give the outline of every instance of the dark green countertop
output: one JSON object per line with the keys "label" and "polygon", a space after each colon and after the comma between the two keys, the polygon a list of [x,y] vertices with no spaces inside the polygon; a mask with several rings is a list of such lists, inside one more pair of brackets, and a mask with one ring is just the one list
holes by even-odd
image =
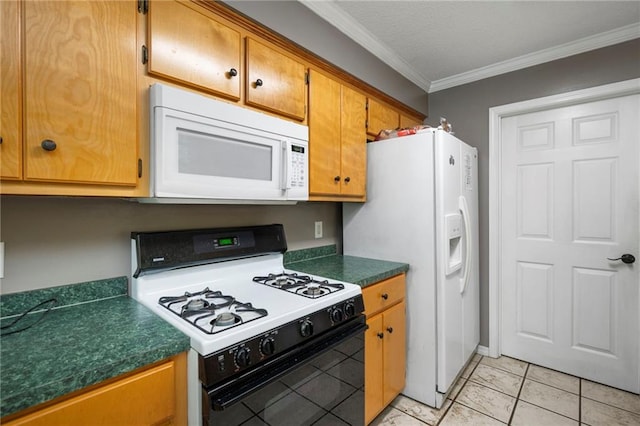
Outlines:
{"label": "dark green countertop", "polygon": [[[124,282],[124,294],[111,295],[107,298],[66,306],[52,310],[38,323],[25,331],[0,337],[0,418],[66,394],[117,376],[188,350],[190,345],[189,338],[156,315],[148,309],[126,295],[126,277],[121,277]],[[44,294],[68,301],[69,288],[75,288],[75,294],[81,293],[76,286],[65,286],[64,294],[56,295],[55,288],[41,291],[33,304],[45,299]],[[16,304],[3,301],[2,306],[2,316],[12,315]],[[2,298],[25,303],[22,293]],[[94,288],[113,287],[112,280],[106,284],[92,282]],[[2,324],[6,325],[13,318],[2,318]],[[38,314],[29,314],[31,323]]]}
{"label": "dark green countertop", "polygon": [[[117,278],[0,296],[0,314],[2,326],[35,304],[53,297],[58,300],[57,307],[46,314],[42,321],[22,332],[0,337],[0,418],[66,394],[117,376],[188,350],[190,346],[189,338],[142,305],[127,296],[127,277]],[[325,246],[285,253],[286,268],[337,280],[354,283],[363,287],[407,271],[409,264],[335,254],[336,246]],[[27,315],[26,322],[34,322],[40,314]]]}
{"label": "dark green countertop", "polygon": [[324,246],[316,248],[300,250],[285,255],[285,265],[288,269],[355,284],[365,287],[369,285],[399,274],[408,271],[409,265],[405,263],[335,254],[335,246]]}

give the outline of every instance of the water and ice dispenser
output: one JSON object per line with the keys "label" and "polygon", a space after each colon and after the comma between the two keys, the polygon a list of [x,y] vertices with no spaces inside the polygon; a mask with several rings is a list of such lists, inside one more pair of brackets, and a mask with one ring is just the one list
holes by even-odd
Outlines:
{"label": "water and ice dispenser", "polygon": [[446,239],[448,243],[446,249],[446,260],[445,264],[446,268],[446,275],[449,275],[459,270],[462,265],[462,215],[459,213],[445,215]]}

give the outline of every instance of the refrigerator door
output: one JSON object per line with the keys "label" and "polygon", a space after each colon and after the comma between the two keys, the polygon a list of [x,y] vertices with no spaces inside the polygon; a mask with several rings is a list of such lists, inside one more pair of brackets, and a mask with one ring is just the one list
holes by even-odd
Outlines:
{"label": "refrigerator door", "polygon": [[[435,165],[436,173],[436,210],[435,215],[436,225],[437,265],[436,269],[437,279],[437,392],[446,393],[469,358],[472,341],[467,335],[473,331],[467,330],[478,326],[477,318],[473,318],[479,309],[472,303],[477,294],[477,279],[474,272],[477,268],[477,261],[473,261],[478,252],[474,247],[478,238],[473,236],[477,229],[477,186],[475,182],[475,150],[448,133],[440,131],[436,133]],[[468,195],[475,195],[476,199],[469,199]],[[473,323],[466,324],[473,319]]]}
{"label": "refrigerator door", "polygon": [[478,160],[477,149],[462,143],[461,148],[462,164],[461,197],[468,212],[465,223],[467,242],[465,246],[467,263],[461,285],[464,290],[462,294],[463,336],[463,358],[465,362],[476,352],[480,337],[479,327],[480,317],[479,311],[480,307],[479,296],[479,228],[478,205],[478,169],[477,164]]}
{"label": "refrigerator door", "polygon": [[406,383],[404,395],[432,406],[436,404],[436,334],[435,319],[436,303],[435,280],[434,176],[434,131],[420,134],[375,142],[368,144],[367,203],[343,203],[343,254],[402,262],[410,265],[406,280],[407,350]]}

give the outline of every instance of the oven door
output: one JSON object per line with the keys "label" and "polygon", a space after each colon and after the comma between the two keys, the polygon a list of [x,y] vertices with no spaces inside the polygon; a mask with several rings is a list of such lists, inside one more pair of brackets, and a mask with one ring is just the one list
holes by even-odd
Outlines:
{"label": "oven door", "polygon": [[242,377],[225,384],[203,389],[203,424],[228,426],[245,424],[292,425],[309,425],[319,421],[323,424],[360,426],[364,424],[364,332],[367,328],[364,316],[360,316],[256,368]]}

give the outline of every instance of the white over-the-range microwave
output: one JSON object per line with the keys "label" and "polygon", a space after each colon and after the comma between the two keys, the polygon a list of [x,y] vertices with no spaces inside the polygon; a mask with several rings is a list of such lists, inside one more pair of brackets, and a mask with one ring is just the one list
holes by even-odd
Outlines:
{"label": "white over-the-range microwave", "polygon": [[150,197],[138,199],[142,202],[177,203],[291,203],[308,200],[308,127],[192,92],[161,84],[155,84],[150,87],[150,146],[151,156]]}

